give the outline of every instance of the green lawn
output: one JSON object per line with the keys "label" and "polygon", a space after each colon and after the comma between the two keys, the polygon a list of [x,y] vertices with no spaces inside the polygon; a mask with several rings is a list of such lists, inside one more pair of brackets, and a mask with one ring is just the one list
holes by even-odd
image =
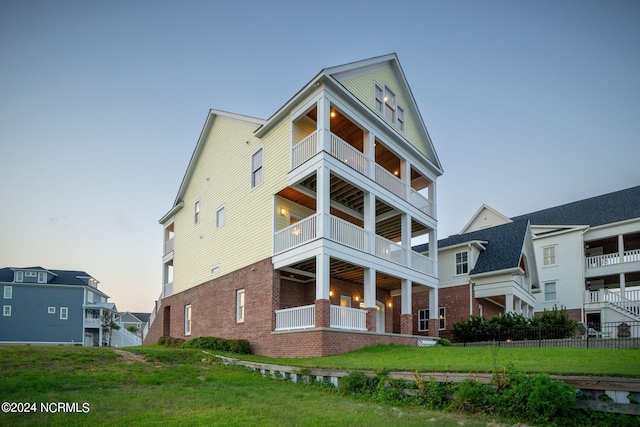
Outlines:
{"label": "green lawn", "polygon": [[561,375],[574,375],[640,377],[640,350],[600,349],[542,348],[509,348],[495,347],[491,348],[463,347],[416,347],[381,345],[345,354],[320,358],[295,359],[273,358],[252,355],[248,356],[228,355],[231,357],[260,362],[304,367],[331,368],[355,370],[360,369],[398,371],[443,372],[488,372],[501,371],[511,363],[519,371],[530,373],[545,373]]}
{"label": "green lawn", "polygon": [[[133,357],[132,353],[121,354],[109,348],[14,346],[1,346],[0,351],[0,402],[36,403],[37,413],[0,413],[0,426],[38,425],[55,426],[171,426],[175,425],[204,426],[399,426],[459,426],[499,426],[491,418],[472,418],[408,407],[395,407],[389,404],[341,396],[333,389],[297,384],[265,378],[243,369],[229,367],[202,361],[203,355],[200,350],[176,350],[154,346],[130,349],[145,356]],[[58,402],[81,405],[88,403],[88,413],[42,413],[40,403],[54,404]]]}

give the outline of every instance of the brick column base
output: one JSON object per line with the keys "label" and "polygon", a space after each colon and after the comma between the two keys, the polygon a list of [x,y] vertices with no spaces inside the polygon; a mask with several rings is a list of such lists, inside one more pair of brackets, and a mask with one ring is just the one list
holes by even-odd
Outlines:
{"label": "brick column base", "polygon": [[375,308],[366,308],[367,313],[366,314],[366,327],[367,331],[374,332],[376,332],[377,316],[377,309]]}
{"label": "brick column base", "polygon": [[400,331],[401,329],[401,334],[412,335],[413,335],[413,315],[411,314],[401,314],[401,326]]}
{"label": "brick column base", "polygon": [[315,328],[330,328],[330,300],[319,299],[315,301]]}
{"label": "brick column base", "polygon": [[428,322],[429,334],[427,334],[431,337],[439,337],[439,327],[440,323],[439,319],[429,319]]}

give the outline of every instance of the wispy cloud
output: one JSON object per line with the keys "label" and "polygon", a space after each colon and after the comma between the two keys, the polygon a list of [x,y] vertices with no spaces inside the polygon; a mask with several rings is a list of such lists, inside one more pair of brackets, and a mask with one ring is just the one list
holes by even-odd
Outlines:
{"label": "wispy cloud", "polygon": [[52,228],[59,229],[64,229],[68,228],[69,224],[68,217],[65,215],[54,215],[56,216],[51,216],[47,218],[47,225]]}
{"label": "wispy cloud", "polygon": [[134,230],[131,221],[128,217],[123,216],[120,212],[113,212],[112,215],[113,220],[116,227],[128,233],[134,233]]}

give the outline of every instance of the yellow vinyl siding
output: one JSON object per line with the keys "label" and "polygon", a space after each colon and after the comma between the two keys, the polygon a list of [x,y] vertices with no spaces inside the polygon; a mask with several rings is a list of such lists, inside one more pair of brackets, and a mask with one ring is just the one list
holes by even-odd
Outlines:
{"label": "yellow vinyl siding", "polygon": [[[417,126],[420,126],[420,121],[417,117],[418,112],[409,106],[407,99],[410,94],[405,93],[395,74],[390,67],[341,81],[342,85],[357,98],[379,115],[382,119],[386,121],[383,115],[379,114],[375,108],[374,83],[380,85],[383,90],[385,85],[391,89],[396,95],[397,104],[405,110],[405,131],[404,136],[408,142],[429,158],[429,155],[421,138]],[[396,124],[391,124],[394,129]],[[429,159],[435,163],[435,159]]]}
{"label": "yellow vinyl siding", "polygon": [[[174,293],[180,292],[268,257],[272,255],[273,207],[273,194],[286,185],[289,166],[289,128],[286,123],[279,125],[262,140],[253,137],[253,129],[228,121],[218,115],[212,125],[191,177],[184,195],[184,207],[175,216]],[[251,156],[261,146],[263,150],[263,183],[252,190],[250,182]],[[215,213],[223,204],[225,208],[225,225],[216,229]],[[200,224],[194,224],[194,202],[200,201]],[[220,265],[220,273],[211,276],[211,268],[215,265]]]}
{"label": "yellow vinyl siding", "polygon": [[[275,196],[275,230],[278,231],[290,225],[290,217],[292,214],[299,217],[304,218],[315,214],[315,211],[293,202],[287,199],[277,196]],[[280,211],[284,207],[286,215],[282,216]]]}

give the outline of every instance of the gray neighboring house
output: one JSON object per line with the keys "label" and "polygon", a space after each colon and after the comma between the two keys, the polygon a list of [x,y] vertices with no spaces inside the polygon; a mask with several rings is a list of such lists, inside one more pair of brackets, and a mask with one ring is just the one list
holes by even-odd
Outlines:
{"label": "gray neighboring house", "polygon": [[[113,313],[115,323],[119,323],[119,316],[115,304],[108,302],[109,296],[98,290],[98,281],[84,271],[50,270],[38,266],[21,268],[0,268],[0,286],[2,290],[2,316],[0,316],[0,344],[58,344],[94,346],[102,346],[108,342],[108,337],[103,334],[101,327],[101,316],[105,313]],[[140,339],[127,331],[117,330],[112,333],[112,345],[140,345]]]}
{"label": "gray neighboring house", "polygon": [[120,321],[123,328],[126,329],[133,327],[137,329],[136,335],[142,338],[142,330],[144,326],[149,319],[150,313],[131,312],[127,311],[128,312],[120,313]]}

